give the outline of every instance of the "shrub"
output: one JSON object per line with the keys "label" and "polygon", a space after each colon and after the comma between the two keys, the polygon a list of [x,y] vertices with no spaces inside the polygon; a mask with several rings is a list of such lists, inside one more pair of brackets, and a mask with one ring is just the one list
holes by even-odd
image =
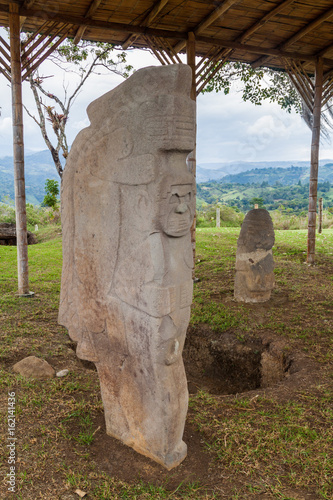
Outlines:
{"label": "shrub", "polygon": [[216,208],[220,208],[220,223],[221,227],[239,227],[244,219],[244,214],[237,208],[232,207],[224,205],[219,203],[215,205],[207,205],[202,207],[197,213],[197,227],[216,227]]}

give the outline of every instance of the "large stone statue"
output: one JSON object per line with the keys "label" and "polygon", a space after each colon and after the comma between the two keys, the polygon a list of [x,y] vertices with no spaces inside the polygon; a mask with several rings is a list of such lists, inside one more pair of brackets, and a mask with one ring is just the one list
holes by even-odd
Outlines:
{"label": "large stone statue", "polygon": [[274,276],[274,262],[272,253],[272,249],[275,239],[274,230],[272,220],[268,212],[263,209],[255,209],[248,212],[243,222],[237,244],[236,263],[236,272],[234,290],[234,296],[237,301],[253,303],[260,302],[264,302],[270,299],[271,293],[275,283]]}
{"label": "large stone statue", "polygon": [[77,342],[77,357],[95,362],[98,371],[105,414],[107,433],[170,469],[180,463],[186,456],[187,448],[182,439],[188,403],[188,393],[182,355],[192,299],[192,254],[190,231],[195,209],[195,180],[186,163],[186,158],[195,146],[195,103],[190,99],[191,71],[185,64],[163,67],[150,67],[138,71],[126,81],[91,104],[87,111],[92,125],[80,132],[73,145],[65,168],[62,185],[63,267],[59,322],[67,328],[72,339]]}

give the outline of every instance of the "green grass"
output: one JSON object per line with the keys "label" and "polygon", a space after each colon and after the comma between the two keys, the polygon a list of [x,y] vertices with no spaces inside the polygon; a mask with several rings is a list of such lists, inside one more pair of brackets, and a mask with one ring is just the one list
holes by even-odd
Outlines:
{"label": "green grass", "polygon": [[[333,230],[325,230],[316,238],[317,264],[311,268],[306,265],[306,230],[277,231],[274,249],[276,285],[271,301],[264,306],[243,305],[233,301],[233,285],[236,248],[239,228],[197,228],[196,278],[191,321],[193,329],[204,323],[220,334],[227,331],[242,339],[263,335],[271,335],[286,343],[286,352],[301,352],[317,364],[316,378],[307,389],[287,391],[280,398],[276,392],[223,396],[214,396],[202,390],[191,397],[188,422],[209,462],[207,477],[197,482],[194,477],[181,477],[182,466],[171,473],[163,472],[153,479],[137,477],[128,482],[104,471],[91,451],[102,431],[99,427],[103,409],[97,373],[82,367],[73,353],[67,332],[57,324],[61,266],[61,239],[53,227],[42,235],[40,244],[29,247],[30,285],[35,294],[33,300],[16,297],[16,248],[0,246],[0,319],[1,323],[0,380],[1,435],[6,436],[6,398],[8,389],[16,391],[20,466],[17,478],[17,499],[57,498],[78,488],[88,492],[88,499],[223,499],[271,498],[280,499],[316,498],[333,499],[333,336],[333,260]],[[71,368],[68,377],[41,382],[26,379],[12,373],[10,368],[15,361],[31,354]],[[2,473],[7,471],[5,440],[0,443]],[[0,482],[0,497],[5,499],[4,484]],[[175,478],[170,488],[169,478]]]}
{"label": "green grass", "polygon": [[256,493],[274,492],[284,483],[291,487],[306,489],[316,483],[318,498],[332,499],[333,489],[333,414],[332,410],[333,392],[319,387],[317,396],[309,397],[306,393],[300,394],[298,402],[292,401],[282,404],[272,400],[261,398],[244,398],[240,400],[224,402],[203,392],[192,398],[192,404],[196,410],[193,420],[206,439],[206,446],[216,452],[218,465],[225,474],[248,472],[248,481],[246,486]]}

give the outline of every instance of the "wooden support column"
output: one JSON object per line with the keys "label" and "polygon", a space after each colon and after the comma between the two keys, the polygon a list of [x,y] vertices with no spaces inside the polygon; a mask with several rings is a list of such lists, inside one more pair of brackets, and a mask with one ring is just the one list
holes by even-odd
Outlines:
{"label": "wooden support column", "polygon": [[28,297],[34,295],[29,290],[28,267],[28,254],[27,235],[26,210],[24,163],[23,119],[22,92],[21,61],[20,28],[20,23],[19,8],[18,4],[9,3],[10,15],[10,40],[11,62],[11,80],[12,102],[13,142],[14,170],[15,196],[16,222],[17,255],[18,269],[18,294],[22,297]]}
{"label": "wooden support column", "polygon": [[323,197],[319,198],[319,220],[318,233],[322,233],[323,219]]}
{"label": "wooden support column", "polygon": [[[192,71],[192,78],[191,97],[196,103],[196,71],[195,56],[196,52],[195,41],[195,36],[193,32],[189,32],[188,36],[186,48],[187,60],[187,64],[191,67]],[[196,211],[195,211],[193,223],[191,229],[191,239],[193,254],[194,264],[195,266],[195,258],[196,236]],[[189,164],[192,172],[196,180],[196,139],[195,141],[195,146],[193,151],[188,159]],[[197,128],[196,124],[194,128]],[[194,276],[194,270],[193,272],[193,278]]]}
{"label": "wooden support column", "polygon": [[308,241],[307,262],[314,265],[315,257],[316,222],[317,196],[318,172],[320,136],[320,130],[321,108],[323,85],[323,60],[319,58],[316,64],[314,101],[312,133],[311,156],[310,178],[309,185],[309,200],[308,223]]}

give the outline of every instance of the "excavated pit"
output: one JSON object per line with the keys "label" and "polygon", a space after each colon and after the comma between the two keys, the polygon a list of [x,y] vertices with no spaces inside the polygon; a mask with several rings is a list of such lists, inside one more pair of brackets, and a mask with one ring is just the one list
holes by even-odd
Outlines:
{"label": "excavated pit", "polygon": [[222,334],[212,331],[207,327],[189,327],[183,355],[190,393],[195,393],[200,389],[208,390],[211,394],[232,394],[241,393],[256,389],[269,387],[283,380],[291,365],[291,357],[285,355],[281,342],[258,338],[240,339],[233,334],[226,332]]}

